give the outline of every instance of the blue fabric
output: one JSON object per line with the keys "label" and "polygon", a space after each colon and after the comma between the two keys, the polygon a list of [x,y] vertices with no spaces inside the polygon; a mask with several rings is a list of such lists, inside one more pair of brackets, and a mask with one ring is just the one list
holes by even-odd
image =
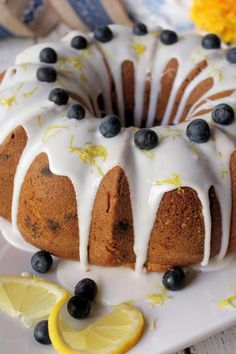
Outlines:
{"label": "blue fabric", "polygon": [[105,25],[113,23],[112,19],[109,16],[100,2],[100,0],[69,0],[69,2],[71,6],[77,14],[80,19],[89,27],[90,27],[93,31],[96,26],[101,25]]}
{"label": "blue fabric", "polygon": [[3,37],[3,38],[8,37],[12,37],[13,35],[11,32],[4,28],[5,27],[0,26],[0,38]]}
{"label": "blue fabric", "polygon": [[46,0],[31,0],[27,7],[25,8],[24,13],[21,19],[21,20],[24,24],[29,25],[34,21],[35,17],[36,17],[39,10],[43,5],[45,1]]}

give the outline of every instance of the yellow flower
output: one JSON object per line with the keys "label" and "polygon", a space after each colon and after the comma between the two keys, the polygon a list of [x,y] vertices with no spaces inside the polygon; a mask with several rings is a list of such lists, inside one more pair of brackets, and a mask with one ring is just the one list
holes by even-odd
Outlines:
{"label": "yellow flower", "polygon": [[196,26],[200,28],[209,32],[218,34],[225,42],[232,42],[236,43],[236,0],[194,0],[191,10],[191,19],[195,22]]}

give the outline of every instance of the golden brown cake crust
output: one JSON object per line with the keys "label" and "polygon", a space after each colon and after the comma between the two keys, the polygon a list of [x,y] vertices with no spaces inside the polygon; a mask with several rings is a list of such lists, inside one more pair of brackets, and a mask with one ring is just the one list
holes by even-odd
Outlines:
{"label": "golden brown cake crust", "polygon": [[27,141],[27,135],[25,131],[22,127],[18,127],[10,133],[0,147],[0,190],[1,196],[0,211],[0,215],[10,221],[11,219],[12,198],[13,192],[14,182],[14,178],[19,161],[22,153],[26,145]]}
{"label": "golden brown cake crust", "polygon": [[18,215],[18,225],[19,229],[26,241],[41,249],[45,249],[54,254],[63,258],[78,259],[79,255],[78,220],[77,219],[77,207],[73,185],[68,177],[54,175],[50,170],[47,154],[43,153],[36,157],[26,174],[20,196]]}

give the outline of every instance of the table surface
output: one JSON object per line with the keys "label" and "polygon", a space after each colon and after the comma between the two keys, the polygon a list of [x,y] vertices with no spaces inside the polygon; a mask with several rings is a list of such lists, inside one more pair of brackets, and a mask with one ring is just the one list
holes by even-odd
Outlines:
{"label": "table surface", "polygon": [[[35,43],[42,42],[52,41],[56,40],[69,31],[69,28],[63,24],[60,24],[50,35],[44,38],[30,39],[12,38],[8,39],[0,40],[0,72],[6,69],[10,65],[14,63],[15,56],[22,50],[27,47]],[[183,350],[174,354],[232,354],[236,353],[236,326],[235,326],[212,337],[198,344],[194,344],[190,347]]]}

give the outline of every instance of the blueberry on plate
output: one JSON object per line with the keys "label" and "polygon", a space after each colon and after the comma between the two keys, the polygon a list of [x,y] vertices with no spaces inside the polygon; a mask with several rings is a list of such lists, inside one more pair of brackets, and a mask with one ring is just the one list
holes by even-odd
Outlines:
{"label": "blueberry on plate", "polygon": [[211,131],[210,133],[210,128],[208,124],[205,120],[201,119],[194,119],[188,126],[186,132],[187,135],[190,140],[191,141],[197,143],[204,143],[208,141],[210,137]]}
{"label": "blueberry on plate", "polygon": [[40,51],[39,57],[41,62],[52,64],[57,62],[57,55],[56,51],[53,48],[47,47]]}
{"label": "blueberry on plate", "polygon": [[68,94],[64,89],[60,88],[56,88],[52,90],[49,95],[49,100],[53,102],[58,105],[66,105],[69,99],[69,95]]}
{"label": "blueberry on plate", "polygon": [[146,25],[142,23],[138,23],[134,25],[133,28],[133,34],[140,36],[145,35],[149,32],[148,31]]}
{"label": "blueberry on plate", "polygon": [[71,297],[69,301],[68,300],[67,309],[68,311],[71,316],[76,319],[83,319],[87,317],[90,312],[91,308],[90,301],[87,299],[79,295],[77,295],[72,297]]}
{"label": "blueberry on plate", "polygon": [[79,295],[89,300],[89,301],[93,301],[95,298],[97,294],[97,286],[94,280],[88,278],[84,278],[86,279],[83,279],[76,285],[74,295]]}
{"label": "blueberry on plate", "polygon": [[164,273],[162,280],[163,286],[167,289],[172,291],[176,291],[181,289],[185,287],[186,281],[186,277],[185,273],[183,269],[179,267],[173,267],[175,268],[171,269]]}
{"label": "blueberry on plate", "polygon": [[227,56],[226,57],[229,62],[233,64],[236,64],[236,47],[232,47],[234,48],[229,49],[227,53]]}
{"label": "blueberry on plate", "polygon": [[230,105],[224,103],[220,103],[222,104],[218,104],[213,110],[212,113],[212,117],[213,121],[219,124],[224,125],[228,125],[232,123],[234,121],[235,117],[235,113],[233,109]]}
{"label": "blueberry on plate", "polygon": [[67,117],[69,118],[73,118],[79,120],[83,119],[85,116],[85,111],[84,107],[80,104],[74,104],[70,106],[67,113]]}
{"label": "blueberry on plate", "polygon": [[134,142],[137,147],[143,150],[150,150],[154,148],[158,145],[158,136],[154,130],[145,128],[137,131],[134,136]]}
{"label": "blueberry on plate", "polygon": [[118,116],[112,114],[108,114],[102,119],[102,123],[100,125],[99,129],[102,135],[107,138],[111,138],[119,134],[121,130],[121,123],[119,117],[116,117]]}
{"label": "blueberry on plate", "polygon": [[51,341],[49,336],[48,325],[48,321],[46,320],[44,320],[37,323],[35,328],[34,331],[34,337],[37,342],[41,344],[47,345],[51,344]]}
{"label": "blueberry on plate", "polygon": [[79,35],[74,37],[73,37],[71,41],[71,46],[76,49],[86,49],[88,44],[87,41],[88,40],[84,37]]}
{"label": "blueberry on plate", "polygon": [[163,44],[167,45],[171,45],[177,42],[178,41],[178,37],[176,33],[177,32],[175,32],[171,30],[162,30],[160,34],[160,40]]}
{"label": "blueberry on plate", "polygon": [[203,48],[208,49],[217,49],[221,47],[221,42],[220,37],[215,34],[210,34],[212,33],[205,35],[202,39],[202,44]]}
{"label": "blueberry on plate", "polygon": [[108,26],[99,26],[95,28],[94,33],[94,38],[98,41],[104,43],[108,42],[113,39],[113,34],[111,30]]}
{"label": "blueberry on plate", "polygon": [[50,253],[47,251],[42,250],[37,252],[32,256],[31,261],[32,268],[37,272],[40,273],[45,273],[50,270],[53,264],[53,259]]}
{"label": "blueberry on plate", "polygon": [[53,67],[49,67],[45,66],[46,67],[42,67],[38,68],[37,73],[36,75],[38,80],[42,82],[47,82],[51,83],[56,81],[57,77],[57,73],[55,69]]}

